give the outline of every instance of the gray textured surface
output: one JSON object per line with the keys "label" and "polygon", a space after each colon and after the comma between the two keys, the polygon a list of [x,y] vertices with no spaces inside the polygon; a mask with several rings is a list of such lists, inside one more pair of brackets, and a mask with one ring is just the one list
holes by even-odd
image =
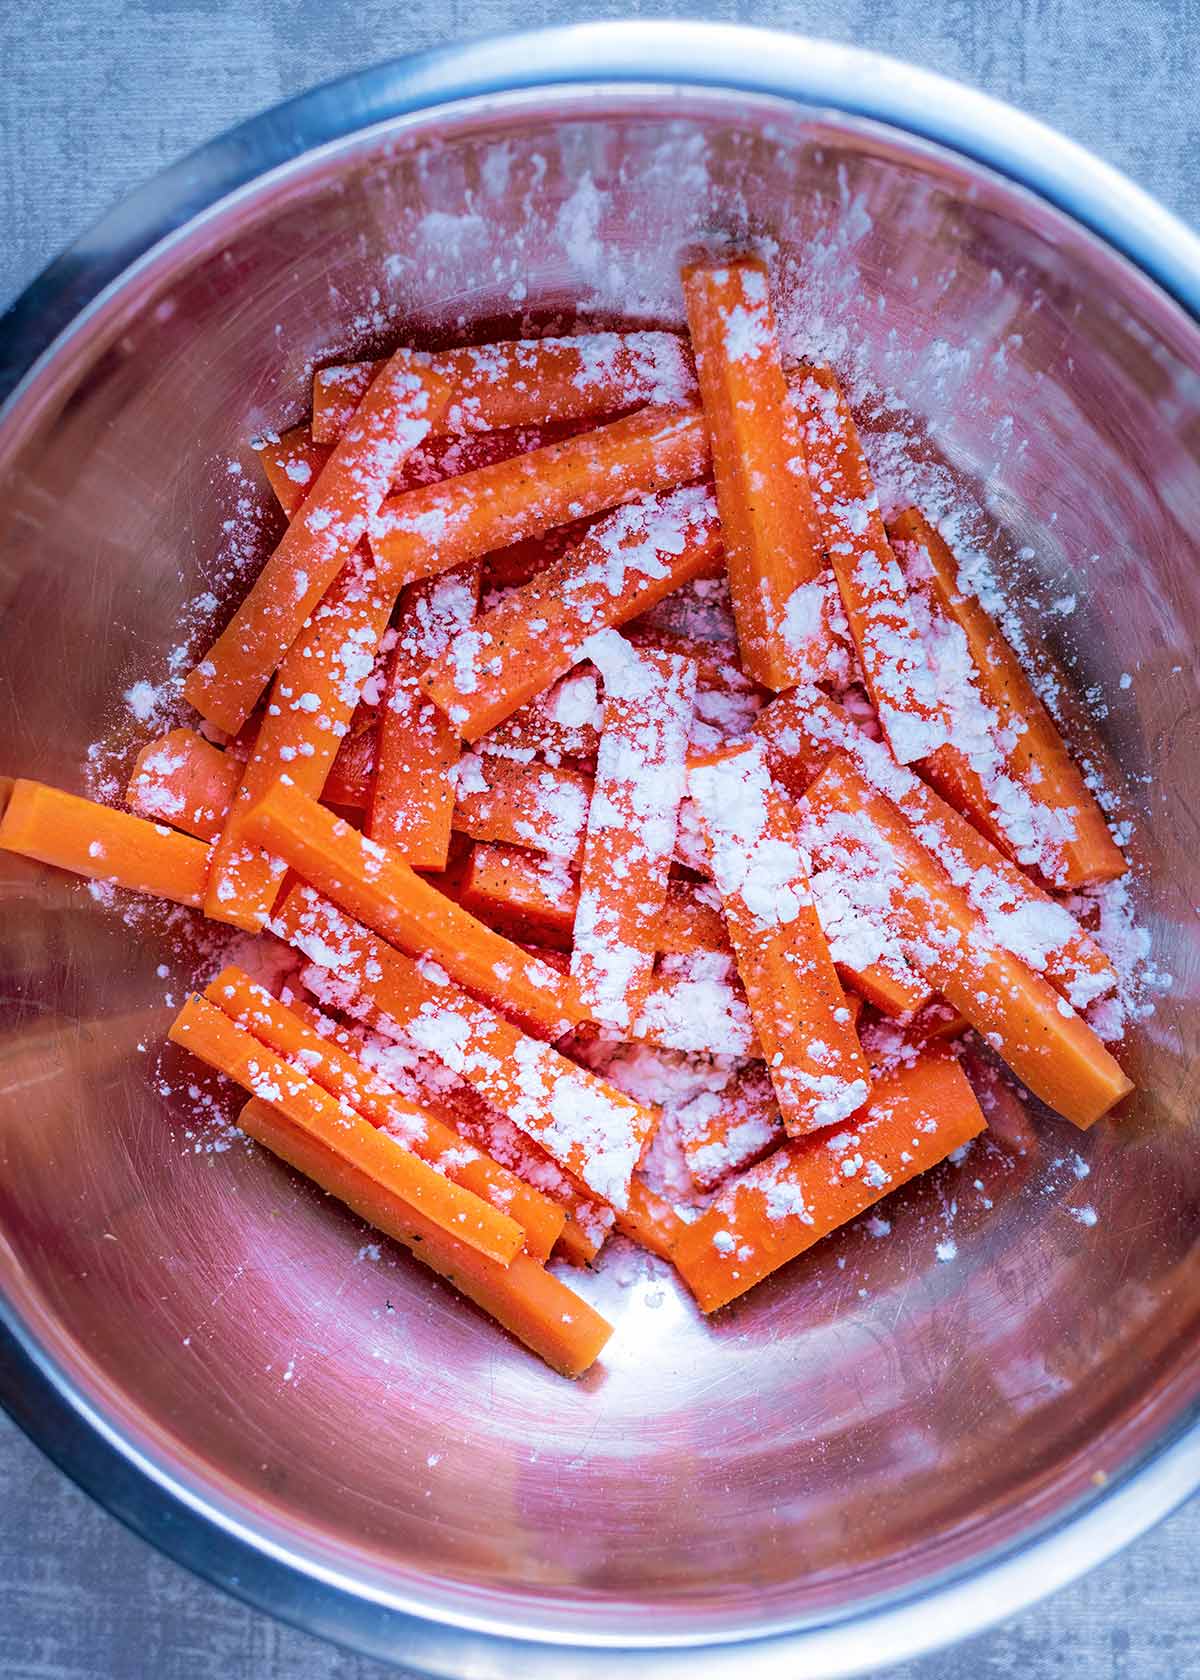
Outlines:
{"label": "gray textured surface", "polygon": [[[116,197],[164,163],[258,108],[363,63],[473,33],[589,15],[577,0],[441,0],[387,0],[169,0],[49,0],[40,8],[0,6],[0,305]],[[871,45],[967,80],[1034,112],[1124,169],[1185,218],[1200,222],[1200,182],[1194,165],[1200,143],[1200,0],[761,0],[691,1],[690,14],[774,24]],[[363,1680],[403,1674],[332,1650],[231,1602],[151,1552],[75,1491],[10,1425],[0,1422],[0,1674],[14,1680]],[[1092,1680],[1200,1680],[1200,1504],[1194,1504],[1114,1562],[1030,1613],[952,1652],[890,1671],[891,1680],[1049,1680],[1086,1675]],[[677,9],[651,1],[628,9],[651,17]]]}

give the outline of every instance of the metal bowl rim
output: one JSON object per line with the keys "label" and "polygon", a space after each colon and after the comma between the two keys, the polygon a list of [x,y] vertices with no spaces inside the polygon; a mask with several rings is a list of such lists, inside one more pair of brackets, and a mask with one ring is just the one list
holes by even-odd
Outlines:
{"label": "metal bowl rim", "polygon": [[[649,85],[760,95],[881,124],[949,151],[1048,201],[1130,262],[1200,324],[1200,238],[1127,178],[1051,128],[982,93],[879,54],[818,39],[736,25],[615,20],[492,36],[384,62],[307,91],[215,137],[126,197],[39,274],[0,318],[0,403],[31,381],[71,332],[165,240],[273,170],[388,121],[470,99],[562,86]],[[618,1663],[638,1674],[743,1675],[750,1655],[763,1677],[793,1675],[798,1656],[811,1676],[848,1676],[928,1652],[1014,1614],[1108,1558],[1182,1504],[1200,1485],[1200,1406],[1188,1406],[1150,1447],[1048,1527],[900,1595],[776,1633],[733,1634],[701,1646],[679,1639],[565,1639],[514,1622],[430,1616],[379,1601],[233,1522],[113,1428],[33,1334],[12,1303],[0,1295],[0,1402],[29,1438],[86,1492],[158,1549],[243,1600],[301,1628],[378,1657],[411,1660],[435,1673],[455,1674],[472,1650],[550,1680],[568,1659],[573,1674],[598,1676]]]}

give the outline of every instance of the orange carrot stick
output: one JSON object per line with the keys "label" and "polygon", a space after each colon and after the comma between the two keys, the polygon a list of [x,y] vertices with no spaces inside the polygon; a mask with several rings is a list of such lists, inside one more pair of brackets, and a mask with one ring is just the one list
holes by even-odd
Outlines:
{"label": "orange carrot stick", "polygon": [[459,768],[453,820],[454,828],[476,839],[525,847],[578,864],[582,857],[594,779],[583,771],[537,763],[524,763],[493,755],[470,754],[463,758]]}
{"label": "orange carrot stick", "polygon": [[[561,421],[592,418],[648,404],[686,403],[696,398],[695,380],[685,344],[673,334],[654,332],[587,334],[572,338],[513,341],[447,351],[434,358],[452,396],[434,421],[433,430],[463,433],[527,426],[551,419]],[[366,361],[318,370],[313,379],[313,436],[318,442],[333,443],[343,432],[382,363]]]}
{"label": "orange carrot stick", "polygon": [[323,803],[357,810],[365,808],[369,801],[374,773],[378,715],[377,708],[368,707],[360,700],[347,732],[340,742],[327,776],[322,794]]}
{"label": "orange carrot stick", "polygon": [[657,924],[664,910],[684,782],[696,683],[695,665],[673,654],[636,650],[613,629],[591,637],[586,649],[604,681],[603,722],[581,866],[579,898],[574,927],[571,972],[594,1018],[617,1027],[629,1027],[637,1018],[654,977]]}
{"label": "orange carrot stick", "polygon": [[921,845],[899,809],[868,783],[843,753],[833,757],[801,802],[801,837],[811,853],[853,881],[863,883],[874,899],[883,896],[907,957],[938,992],[978,1030],[1034,1093],[1081,1128],[1089,1127],[1133,1087],[1094,1032],[1043,979],[990,937],[986,924],[939,863]]}
{"label": "orange carrot stick", "polygon": [[578,897],[578,882],[564,861],[505,844],[481,843],[473,847],[464,879],[460,903],[465,910],[512,938],[563,951],[570,950]]}
{"label": "orange carrot stick", "polygon": [[406,1149],[519,1224],[524,1231],[524,1247],[535,1259],[547,1259],[562,1230],[565,1216],[553,1203],[487,1156],[464,1143],[461,1136],[432,1111],[407,1098],[353,1052],[353,1046],[320,1029],[321,1016],[296,1005],[288,1007],[233,964],[222,971],[205,989],[205,999],[295,1068],[299,1067],[323,1090],[390,1135]]}
{"label": "orange carrot stick", "polygon": [[709,446],[703,419],[697,409],[645,409],[603,427],[435,485],[387,499],[371,526],[371,545],[380,571],[396,588],[576,518],[599,513],[643,495],[701,479],[709,466]]}
{"label": "orange carrot stick", "polygon": [[400,351],[376,377],[359,408],[252,587],[228,625],[184,684],[184,696],[207,718],[232,733],[240,727],[311,614],[350,557],[380,505],[402,460],[429,431],[429,395],[418,365],[408,351]]}
{"label": "orange carrot stick", "polygon": [[810,369],[795,398],[802,423],[805,449],[822,542],[829,554],[866,682],[893,752],[900,763],[923,758],[947,739],[947,721],[938,695],[937,680],[914,619],[904,576],[889,546],[872,479],[852,415],[835,375],[827,368]]}
{"label": "orange carrot stick", "polygon": [[138,753],[126,796],[130,809],[141,817],[176,828],[208,843],[218,837],[242,775],[242,764],[192,730],[179,728],[148,744]]}
{"label": "orange carrot stick", "polygon": [[134,815],[104,806],[41,783],[19,778],[12,782],[0,822],[0,848],[93,879],[194,907],[201,905],[209,866],[210,849],[200,841]]}
{"label": "orange carrot stick", "polygon": [[[1006,854],[1061,889],[1115,879],[1128,869],[1100,808],[1014,652],[976,595],[960,585],[958,564],[945,541],[916,509],[908,509],[890,523],[889,532],[912,585],[927,591],[935,622],[931,627],[935,663],[958,667],[960,675],[952,700],[952,738],[924,760],[922,773]],[[956,648],[948,642],[951,625],[963,638]]]}
{"label": "orange carrot stick", "polygon": [[655,946],[659,953],[666,955],[694,955],[704,953],[732,954],[719,897],[711,885],[673,879],[668,886],[667,898],[655,927]]}
{"label": "orange carrot stick", "polygon": [[587,664],[579,664],[532,698],[476,741],[478,751],[527,762],[535,757],[556,767],[567,759],[586,768],[593,765],[597,754],[601,716],[601,703],[597,674]]}
{"label": "orange carrot stick", "polygon": [[788,398],[764,262],[744,257],[728,261],[713,260],[683,268],[683,290],[702,401],[712,440],[714,471],[742,663],[756,681],[776,691],[827,674],[832,637],[821,576],[824,569],[797,418]]}
{"label": "orange carrot stick", "polygon": [[288,893],[275,920],[276,931],[343,984],[338,1005],[388,1032],[398,1029],[468,1082],[550,1153],[587,1190],[618,1208],[625,1204],[630,1177],[657,1122],[657,1112],[629,1099],[547,1045],[524,1035],[517,1027],[449,982],[443,969],[428,961],[417,964],[372,935],[306,887]]}
{"label": "orange carrot stick", "polygon": [[579,1376],[592,1365],[611,1335],[611,1326],[531,1256],[518,1254],[508,1267],[498,1265],[430,1221],[423,1212],[393,1194],[295,1126],[273,1106],[254,1098],[242,1108],[238,1122],[242,1130],[339,1200],[374,1227],[408,1247],[415,1256],[482,1309],[554,1369],[567,1376]]}
{"label": "orange carrot stick", "polygon": [[248,838],[284,861],[338,904],[411,954],[440,963],[451,977],[536,1026],[551,1039],[586,1017],[571,985],[561,975],[481,923],[413,871],[402,859],[356,831],[299,791],[279,783],[250,812],[244,829]]}
{"label": "orange carrot stick", "polygon": [[704,1313],[716,1311],[890,1192],[942,1160],[982,1131],[986,1123],[967,1081],[954,1060],[931,1053],[912,1068],[902,1068],[875,1081],[869,1106],[833,1136],[818,1134],[787,1143],[727,1184],[707,1211],[679,1235],[671,1257]]}
{"label": "orange carrot stick", "polygon": [[708,961],[701,959],[697,966],[684,959],[682,972],[656,973],[631,1028],[631,1036],[664,1049],[686,1053],[743,1057],[761,1054],[743,987],[727,955]]}
{"label": "orange carrot stick", "polygon": [[386,626],[392,598],[380,592],[366,552],[360,546],[285,655],[271,690],[266,712],[223,831],[215,850],[205,896],[206,915],[252,932],[260,931],[269,916],[285,872],[285,864],[247,841],[244,822],[256,803],[280,778],[314,798],[321,795],[340,742],[348,728],[364,684],[372,672],[376,648]]}
{"label": "orange carrot stick", "polygon": [[[394,1027],[392,1037],[334,1021],[320,1009],[292,999],[289,1005],[309,1025],[379,1074],[416,1105],[439,1118],[448,1131],[465,1141],[519,1186],[506,1208],[527,1230],[527,1249],[537,1256],[549,1235],[551,1218],[560,1237],[572,1223],[590,1231],[597,1253],[613,1223],[613,1211],[583,1192],[576,1181],[537,1143],[468,1083]],[[343,980],[311,963],[302,972],[303,985],[328,1007],[338,1008],[346,990]],[[537,1233],[539,1247],[533,1247],[530,1232]]]}
{"label": "orange carrot stick", "polygon": [[721,561],[721,532],[715,502],[707,488],[689,487],[668,494],[644,496],[598,522],[575,551],[480,616],[474,630],[460,640],[453,658],[432,666],[423,679],[428,692],[470,742],[478,739],[571,667],[590,635],[628,621],[689,579],[704,575]]}
{"label": "orange carrot stick", "polygon": [[263,444],[259,453],[265,476],[281,507],[290,520],[294,515],[319,478],[332,452],[332,448],[315,442],[309,425],[300,425]]}
{"label": "orange carrot stick", "polygon": [[390,656],[387,690],[378,726],[374,776],[365,830],[372,839],[392,847],[415,868],[443,869],[448,859],[455,799],[454,773],[462,750],[457,732],[419,686],[418,678],[431,661],[442,656],[474,618],[479,593],[480,565],[475,561],[410,586],[403,592],[396,627],[397,640]]}
{"label": "orange carrot stick", "polygon": [[873,741],[841,706],[821,692],[808,689],[781,696],[761,714],[755,728],[767,744],[773,774],[797,797],[802,794],[834,751],[844,750],[863,776],[897,805],[926,849],[934,855],[986,922],[994,939],[1044,975],[1078,1009],[1114,987],[1116,976],[1108,957],[1065,908],[1035,884],[988,839],[912,771],[897,764],[884,743]]}
{"label": "orange carrot stick", "polygon": [[[465,909],[512,937],[565,952],[570,949],[578,900],[578,882],[562,861],[518,847],[496,843],[479,843],[472,850],[459,900]],[[653,923],[654,948],[665,955],[730,954],[724,919],[710,887],[684,880],[670,880],[662,912]]]}
{"label": "orange carrot stick", "polygon": [[446,1177],[357,1114],[345,1101],[333,1096],[203,998],[191,996],[172,1025],[167,1037],[262,1099],[279,1108],[293,1124],[387,1190],[421,1212],[435,1225],[506,1267],[523,1247],[524,1233],[516,1221]]}
{"label": "orange carrot stick", "polygon": [[787,1132],[792,1137],[843,1121],[867,1100],[869,1073],[813,902],[806,865],[783,797],[768,774],[764,749],[756,743],[693,763],[688,786],[702,821],[738,967]]}
{"label": "orange carrot stick", "polygon": [[766,1067],[761,1062],[752,1062],[737,1070],[720,1090],[700,1092],[675,1111],[675,1118],[686,1167],[698,1189],[709,1190],[786,1141],[777,1099]]}
{"label": "orange carrot stick", "polygon": [[[890,931],[884,929],[885,947],[883,954],[873,961],[854,964],[840,959],[836,953],[846,948],[841,941],[845,928],[836,919],[826,927],[839,979],[885,1016],[900,1018],[910,1016],[922,1008],[933,996],[932,988],[905,962]],[[832,871],[815,871],[810,879],[823,919],[830,900],[827,888],[833,886]],[[866,931],[872,948],[876,948],[880,925],[872,924]],[[868,918],[854,918],[861,932]]]}
{"label": "orange carrot stick", "polygon": [[631,1182],[628,1205],[617,1214],[616,1223],[620,1232],[664,1260],[671,1260],[675,1245],[686,1228],[685,1222],[666,1199],[650,1188],[643,1178],[635,1174]]}

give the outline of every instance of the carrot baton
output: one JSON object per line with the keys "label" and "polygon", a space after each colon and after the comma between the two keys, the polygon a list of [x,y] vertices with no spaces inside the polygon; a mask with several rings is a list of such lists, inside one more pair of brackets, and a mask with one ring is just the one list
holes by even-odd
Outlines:
{"label": "carrot baton", "polygon": [[626,1201],[630,1177],[658,1120],[657,1111],[638,1104],[461,991],[434,962],[414,962],[361,927],[306,887],[288,893],[274,921],[275,931],[343,983],[339,1006],[387,1032],[398,1029],[469,1083],[553,1156],[584,1188],[619,1209]]}
{"label": "carrot baton", "polygon": [[589,635],[624,624],[688,580],[706,575],[721,563],[721,526],[712,492],[698,485],[667,493],[642,496],[598,522],[577,549],[479,617],[473,631],[461,638],[451,657],[432,666],[423,679],[427,691],[470,742],[487,733],[577,663]]}
{"label": "carrot baton", "polygon": [[0,848],[93,879],[194,907],[202,904],[211,849],[199,840],[166,827],[34,781],[20,778],[12,780],[0,820]]}
{"label": "carrot baton", "polygon": [[401,1093],[362,1058],[363,1045],[304,1005],[283,1003],[233,964],[225,968],[205,989],[204,998],[290,1065],[299,1068],[332,1097],[339,1100],[445,1176],[514,1220],[523,1228],[525,1249],[537,1259],[547,1259],[562,1230],[565,1217],[548,1199],[469,1144],[431,1109]]}
{"label": "carrot baton", "polygon": [[841,1122],[867,1100],[869,1073],[811,894],[807,865],[783,796],[770,778],[762,745],[755,743],[692,764],[688,787],[701,818],[739,971],[788,1135],[793,1136]]}
{"label": "carrot baton", "polygon": [[697,1188],[705,1192],[786,1141],[777,1098],[766,1067],[757,1061],[739,1068],[720,1090],[700,1092],[674,1113],[685,1164]]}
{"label": "carrot baton", "polygon": [[473,846],[463,882],[460,903],[464,909],[511,938],[564,951],[570,950],[578,897],[578,881],[563,860],[504,844],[480,843]]}
{"label": "carrot baton", "polygon": [[801,838],[812,854],[877,899],[882,894],[908,958],[930,983],[979,1032],[1035,1094],[1082,1129],[1090,1126],[1133,1087],[1098,1037],[1042,977],[990,937],[986,924],[935,858],[921,844],[898,808],[870,785],[843,753],[834,756],[801,801]]}
{"label": "carrot baton", "polygon": [[[597,1254],[613,1221],[612,1209],[590,1198],[545,1150],[428,1050],[423,1050],[399,1032],[395,1038],[333,1021],[319,1009],[293,1000],[290,1007],[316,1030],[392,1084],[415,1105],[438,1118],[448,1135],[466,1142],[466,1155],[474,1147],[490,1173],[504,1174],[496,1201],[526,1230],[526,1251],[541,1259],[544,1248],[556,1248],[570,1226],[590,1231]],[[303,985],[325,1005],[336,1009],[345,994],[345,983],[313,962],[303,970]]]}
{"label": "carrot baton", "polygon": [[324,803],[355,810],[365,809],[369,801],[374,774],[378,716],[377,709],[365,707],[360,699],[347,732],[342,738],[327,775],[321,796]]}
{"label": "carrot baton", "polygon": [[429,394],[418,359],[401,350],[378,373],[366,396],[252,587],[224,631],[185,681],[184,696],[206,718],[232,733],[245,721],[281,660],[367,530],[405,456],[429,433]]}
{"label": "carrot baton", "polygon": [[911,1068],[901,1068],[876,1080],[867,1108],[831,1136],[825,1132],[790,1141],[726,1184],[702,1216],[684,1229],[673,1246],[672,1259],[705,1314],[717,1310],[892,1191],[933,1166],[984,1130],[985,1121],[969,1084],[954,1059],[931,1053]]}
{"label": "carrot baton", "polygon": [[585,650],[604,681],[603,722],[581,866],[571,968],[582,998],[597,1019],[625,1028],[635,1021],[653,980],[657,923],[664,910],[684,786],[689,733],[696,690],[696,666],[677,655],[635,650],[613,629],[592,636]]}
{"label": "carrot baton", "polygon": [[153,822],[163,823],[205,841],[214,841],[219,835],[242,776],[242,763],[191,730],[179,728],[148,744],[139,751],[125,797],[132,812]]}
{"label": "carrot baton", "polygon": [[455,799],[455,770],[462,750],[457,732],[419,687],[418,678],[430,662],[444,654],[475,617],[480,581],[480,564],[472,562],[410,586],[403,593],[396,625],[396,642],[390,657],[386,694],[379,718],[374,776],[365,828],[370,838],[392,847],[415,868],[444,869],[448,858]]}
{"label": "carrot baton", "polygon": [[395,588],[560,525],[631,501],[641,495],[701,479],[709,467],[709,443],[700,411],[686,408],[648,408],[605,426],[434,485],[388,498],[371,524],[370,541],[380,572]]}
{"label": "carrot baton", "polygon": [[367,838],[296,789],[279,783],[252,809],[244,825],[247,837],[287,864],[352,915],[413,955],[441,964],[449,976],[533,1024],[551,1039],[586,1017],[568,980],[483,924],[414,872],[401,858]]}
{"label": "carrot baton", "polygon": [[746,256],[728,260],[714,259],[683,268],[684,298],[703,406],[712,439],[714,472],[742,660],[748,674],[775,691],[828,674],[831,654],[842,677],[848,664],[831,627],[822,575],[826,565],[820,547],[797,417],[789,400],[764,263]]}
{"label": "carrot baton", "polygon": [[453,816],[453,828],[476,839],[526,847],[576,864],[582,859],[594,778],[581,770],[469,753],[460,762]]}
{"label": "carrot baton", "polygon": [[525,1234],[515,1221],[430,1166],[274,1052],[204,998],[190,997],[169,1030],[168,1038],[243,1086],[249,1093],[273,1104],[298,1128],[398,1198],[421,1211],[433,1224],[505,1267],[522,1249]]}
{"label": "carrot baton", "polygon": [[794,398],[801,421],[821,539],[830,557],[865,679],[887,738],[899,762],[923,758],[947,739],[947,722],[938,693],[937,680],[913,617],[907,584],[888,543],[875,489],[852,415],[835,375],[827,368],[809,369]]}
{"label": "carrot baton", "polygon": [[585,768],[593,765],[598,751],[601,705],[597,675],[588,665],[580,664],[533,696],[510,715],[475,741],[477,751],[525,762],[537,758],[556,767],[565,759]]}
{"label": "carrot baton", "polygon": [[954,649],[949,663],[960,671],[960,680],[951,691],[952,731],[950,740],[924,759],[921,772],[1003,852],[1060,889],[1119,878],[1129,867],[1114,841],[1102,811],[1010,645],[975,594],[961,586],[958,564],[943,538],[916,509],[909,508],[889,523],[889,534],[913,586],[927,590],[934,617],[934,658],[947,649],[948,626],[955,626],[965,645]]}
{"label": "carrot baton", "polygon": [[[645,331],[504,342],[443,352],[435,358],[449,395],[433,421],[434,432],[467,433],[597,417],[648,404],[682,404],[696,400],[695,378],[684,342],[672,333]],[[348,424],[382,363],[366,361],[321,369],[313,377],[313,437],[320,443],[334,443]]]}
{"label": "carrot baton", "polygon": [[266,478],[282,509],[289,519],[294,515],[320,476],[332,452],[332,448],[313,441],[310,425],[301,425],[265,442],[259,450],[259,457]]}
{"label": "carrot baton", "polygon": [[1055,901],[914,772],[897,764],[884,743],[872,740],[837,702],[812,688],[781,696],[761,713],[755,728],[767,745],[773,773],[794,795],[801,796],[834,751],[844,751],[870,783],[894,802],[913,827],[916,837],[938,860],[987,923],[993,938],[1046,977],[1078,1009],[1113,988],[1117,978],[1108,957],[1064,906]]}
{"label": "carrot baton", "polygon": [[364,685],[373,670],[376,648],[387,624],[392,598],[381,592],[367,553],[361,545],[284,656],[249,760],[214,854],[205,896],[205,914],[253,933],[261,930],[269,916],[285,872],[284,862],[250,842],[245,831],[246,819],[258,800],[281,778],[304,793],[319,797]]}
{"label": "carrot baton", "polygon": [[331,1194],[375,1228],[405,1245],[415,1256],[466,1296],[554,1369],[567,1376],[578,1377],[592,1365],[612,1333],[610,1324],[530,1256],[518,1254],[507,1268],[497,1264],[429,1220],[422,1211],[397,1196],[294,1125],[274,1106],[253,1097],[242,1109],[237,1123],[249,1136]]}

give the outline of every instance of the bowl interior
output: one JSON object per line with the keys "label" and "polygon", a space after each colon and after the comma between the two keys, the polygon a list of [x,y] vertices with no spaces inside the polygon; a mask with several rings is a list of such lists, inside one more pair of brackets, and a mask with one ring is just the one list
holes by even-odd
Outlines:
{"label": "bowl interior", "polygon": [[206,1079],[178,1098],[183,1061],[160,1050],[172,1004],[219,945],[186,914],[99,903],[86,888],[4,857],[0,925],[0,1280],[34,1333],[117,1428],[216,1506],[304,1560],[424,1612],[579,1637],[705,1637],[782,1626],[914,1585],[1052,1519],[1141,1450],[1194,1398],[1197,1273],[1191,1250],[1200,1180],[1189,1096],[1197,1044],[1196,525],[1200,509],[1200,335],[1163,296],[1091,236],[1016,188],[898,134],[760,98],[596,87],[482,100],[373,131],[264,179],[173,239],[96,307],[23,391],[0,428],[0,677],[6,698],[4,770],[77,787],[116,786],[216,610],[193,599],[250,572],[279,529],[250,439],[303,417],[312,366],[407,340],[431,343],[575,323],[678,323],[678,260],[697,245],[756,243],[777,265],[790,350],[835,359],[861,394],[884,495],[920,497],[1005,576],[1060,683],[1072,730],[1132,824],[1138,900],[1169,987],[1133,1031],[1127,1058],[1140,1090],[1126,1117],[1087,1136],[1009,1100],[1003,1132],[886,1204],[886,1225],[863,1220],[706,1325],[668,1273],[618,1247],[581,1287],[618,1325],[602,1367],[577,1386],[556,1379],[393,1249],[227,1129],[234,1103]]}

